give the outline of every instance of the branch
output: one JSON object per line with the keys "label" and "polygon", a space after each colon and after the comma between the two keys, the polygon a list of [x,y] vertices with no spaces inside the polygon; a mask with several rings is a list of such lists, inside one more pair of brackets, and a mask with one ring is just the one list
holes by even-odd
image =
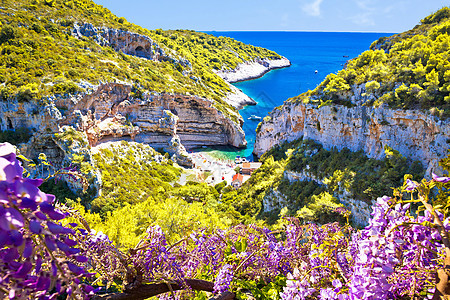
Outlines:
{"label": "branch", "polygon": [[235,299],[235,295],[236,296],[234,293],[227,291],[221,294],[216,298],[211,299],[211,300],[215,299],[213,300],[231,300]]}
{"label": "branch", "polygon": [[424,197],[420,195],[419,199],[427,210],[430,212],[434,219],[434,223],[438,226],[438,229],[445,247],[445,255],[444,264],[443,268],[438,270],[436,276],[436,289],[434,294],[432,300],[444,299],[448,299],[450,294],[450,278],[449,274],[450,264],[450,237],[448,232],[447,232],[443,223],[440,219],[432,205],[428,203]]}
{"label": "branch", "polygon": [[[102,295],[97,295],[91,298],[91,300],[98,300],[102,299],[111,300],[142,300],[167,292],[185,289],[187,287],[180,283],[159,283],[157,284],[145,284],[126,291],[123,293],[117,293]],[[213,292],[214,287],[214,283],[208,281],[195,279],[186,279],[185,281],[186,285],[190,287],[194,290],[199,290],[204,291]],[[234,299],[234,293],[232,298],[220,298],[223,294],[217,299],[223,300]]]}

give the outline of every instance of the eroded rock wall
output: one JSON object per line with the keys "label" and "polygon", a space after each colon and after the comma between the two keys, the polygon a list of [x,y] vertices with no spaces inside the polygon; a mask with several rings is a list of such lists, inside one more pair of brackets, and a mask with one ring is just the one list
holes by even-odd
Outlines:
{"label": "eroded rock wall", "polygon": [[[68,124],[74,124],[79,130],[87,132],[91,144],[95,145],[106,139],[128,137],[137,141],[146,143],[156,148],[164,148],[176,133],[185,147],[190,148],[206,145],[231,145],[237,147],[246,146],[245,135],[241,127],[242,118],[234,112],[234,117],[238,120],[239,124],[232,121],[214,106],[212,102],[206,99],[194,96],[167,94],[146,94],[143,99],[136,99],[130,98],[131,86],[122,84],[111,83],[100,86],[94,93],[78,99],[72,98],[58,101],[58,106],[71,107],[71,111],[64,122]],[[166,115],[165,111],[169,111],[177,117],[177,123],[166,122]]]}
{"label": "eroded rock wall", "polygon": [[174,53],[168,53],[157,43],[147,36],[129,31],[105,27],[96,27],[89,23],[84,23],[82,24],[74,24],[72,34],[77,37],[92,37],[100,46],[110,46],[116,51],[120,51],[126,54],[144,58],[156,61],[165,61],[169,60],[190,68],[191,64],[187,59],[181,58],[176,58]]}
{"label": "eroded rock wall", "polygon": [[286,102],[283,106],[275,109],[264,119],[257,132],[254,153],[259,156],[275,145],[285,141],[290,141],[300,138],[311,139],[320,143],[327,149],[334,147],[341,149],[346,147],[353,151],[363,150],[368,157],[380,159],[385,155],[384,146],[389,146],[398,151],[404,156],[421,162],[427,170],[426,174],[430,176],[431,172],[439,172],[438,161],[448,154],[450,135],[450,123],[433,116],[427,112],[415,110],[395,110],[384,107],[373,107],[361,105],[350,107],[339,105],[330,105],[319,108],[313,104]]}

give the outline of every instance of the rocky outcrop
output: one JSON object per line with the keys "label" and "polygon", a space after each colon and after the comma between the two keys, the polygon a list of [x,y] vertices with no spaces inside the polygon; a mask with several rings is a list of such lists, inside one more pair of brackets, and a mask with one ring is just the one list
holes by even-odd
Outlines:
{"label": "rocky outcrop", "polygon": [[[115,140],[122,138],[133,140],[149,144],[155,148],[165,148],[176,132],[185,147],[190,148],[206,145],[231,145],[237,147],[242,147],[246,146],[245,135],[241,127],[242,119],[237,113],[229,111],[230,115],[226,117],[222,112],[215,108],[212,101],[200,97],[174,94],[145,94],[142,99],[135,99],[130,97],[131,85],[108,83],[100,86],[91,94],[76,98],[60,99],[56,105],[60,107],[71,107],[66,113],[68,117],[61,123],[72,124],[79,130],[86,132],[92,145],[109,140]],[[167,110],[178,118],[176,123],[167,122]],[[239,124],[232,121],[229,116],[236,118]]]}
{"label": "rocky outcrop", "polygon": [[[354,226],[361,227],[366,227],[371,216],[372,209],[371,205],[364,201],[353,198],[351,194],[344,186],[344,184],[338,183],[337,187],[333,192],[333,196],[337,198],[339,202],[346,206],[346,207],[351,213],[351,220]],[[284,194],[277,190],[272,189],[263,197],[263,206],[264,212],[270,212],[274,210],[279,210],[285,207],[292,209],[292,204]],[[301,172],[296,172],[288,170],[285,170],[283,174],[284,179],[285,179],[292,183],[296,181],[313,181],[320,185],[325,185],[322,178],[317,178],[316,176],[305,171]]]}
{"label": "rocky outcrop", "polygon": [[290,61],[287,58],[283,57],[280,59],[258,59],[254,61],[250,61],[239,64],[236,69],[228,70],[222,70],[216,71],[216,74],[228,82],[232,83],[236,82],[249,80],[258,78],[263,76],[263,75],[271,70],[276,69],[287,67],[291,65]]}
{"label": "rocky outcrop", "polygon": [[177,127],[179,118],[171,112],[165,109],[163,118],[159,119],[159,124],[162,129],[166,125],[168,129],[173,131],[168,132],[173,136],[168,143],[168,144],[164,149],[171,157],[172,161],[176,162],[180,165],[191,168],[194,166],[193,160],[191,155],[187,152],[178,135],[177,134]]}
{"label": "rocky outcrop", "polygon": [[259,156],[275,145],[285,141],[290,141],[300,138],[315,140],[323,145],[326,150],[336,146],[339,150],[346,147],[352,151],[363,150],[368,157],[380,159],[385,156],[384,147],[388,146],[398,151],[405,157],[422,162],[427,169],[426,174],[430,175],[432,171],[439,172],[438,161],[447,155],[450,138],[450,122],[438,119],[427,112],[415,110],[395,110],[384,107],[377,108],[356,103],[352,108],[340,105],[331,105],[318,108],[317,105],[291,102],[287,102],[280,108],[274,109],[261,123],[258,130],[254,149],[254,153]]}
{"label": "rocky outcrop", "polygon": [[47,164],[40,163],[37,167],[25,162],[27,171],[34,172],[31,176],[41,178],[54,177],[59,180],[63,179],[68,185],[71,190],[76,193],[83,191],[89,190],[98,196],[101,184],[101,175],[97,169],[89,167],[89,168],[84,167],[87,165],[92,165],[92,157],[86,134],[82,132],[75,131],[71,126],[61,126],[57,132],[38,132],[34,134],[30,141],[19,146],[19,150],[25,157],[39,161],[38,157],[44,152]]}
{"label": "rocky outcrop", "polygon": [[239,110],[243,108],[244,106],[249,105],[256,105],[257,103],[256,101],[245,94],[239,89],[234,86],[230,84],[229,85],[230,90],[231,88],[231,92],[227,94],[227,95],[224,100],[226,102],[232,106]]}
{"label": "rocky outcrop", "polygon": [[112,47],[116,51],[120,51],[126,54],[144,58],[156,61],[170,61],[181,64],[185,67],[191,67],[189,60],[182,58],[176,58],[175,54],[169,54],[159,45],[147,36],[129,31],[105,27],[96,27],[89,23],[79,24],[75,23],[73,28],[72,35],[79,38],[82,37],[92,37],[99,45]]}
{"label": "rocky outcrop", "polygon": [[36,102],[0,101],[0,131],[11,130],[18,128],[28,128],[34,131],[43,130],[57,132],[58,130],[58,121],[62,119],[61,113],[52,102],[46,105],[42,105]]}

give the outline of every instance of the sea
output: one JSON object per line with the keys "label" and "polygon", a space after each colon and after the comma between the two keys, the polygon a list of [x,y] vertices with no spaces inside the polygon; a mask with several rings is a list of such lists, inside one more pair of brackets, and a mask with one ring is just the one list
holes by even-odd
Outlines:
{"label": "sea", "polygon": [[247,106],[239,111],[244,119],[243,128],[246,134],[247,148],[243,149],[238,149],[228,146],[202,148],[198,150],[219,158],[233,160],[238,155],[245,157],[251,161],[255,160],[252,154],[256,134],[255,130],[260,120],[248,119],[253,115],[263,118],[274,108],[281,105],[286,100],[314,88],[323,81],[328,74],[336,72],[344,68],[345,63],[349,60],[368,50],[372,42],[383,36],[389,36],[394,33],[327,32],[264,32],[228,31],[224,32],[218,31],[206,32],[216,36],[224,36],[233,38],[244,43],[262,47],[272,50],[289,59],[292,65],[287,68],[272,70],[260,78],[233,84],[258,103],[254,106]]}

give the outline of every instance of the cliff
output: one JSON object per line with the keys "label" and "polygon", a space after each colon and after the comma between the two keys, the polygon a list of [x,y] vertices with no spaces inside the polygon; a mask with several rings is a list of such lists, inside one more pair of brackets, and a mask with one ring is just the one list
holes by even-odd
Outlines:
{"label": "cliff", "polygon": [[232,83],[236,82],[249,80],[258,78],[263,76],[263,75],[271,70],[276,69],[288,67],[292,64],[290,62],[286,57],[282,57],[278,59],[270,59],[268,58],[258,59],[254,61],[248,61],[239,64],[236,68],[229,70],[223,70],[215,71],[215,73],[228,82]]}
{"label": "cliff", "polygon": [[2,33],[0,67],[4,72],[0,75],[1,129],[30,128],[37,132],[58,132],[62,125],[75,126],[87,134],[92,145],[110,139],[128,138],[137,139],[158,147],[164,145],[174,137],[174,133],[157,126],[166,109],[177,116],[178,139],[189,148],[206,145],[229,145],[243,148],[246,144],[241,126],[243,122],[236,109],[256,102],[215,74],[213,70],[234,69],[240,64],[250,61],[276,60],[279,56],[275,52],[239,42],[230,38],[214,36],[189,30],[149,30],[130,23],[91,1],[47,3],[35,1],[32,9],[26,9],[28,2],[24,0],[4,0],[0,17]]}
{"label": "cliff", "polygon": [[388,146],[400,152],[403,156],[422,162],[430,176],[431,172],[437,172],[438,166],[438,161],[447,155],[448,143],[450,136],[450,122],[441,120],[427,112],[412,110],[396,110],[383,107],[369,107],[362,105],[357,105],[353,107],[348,107],[340,105],[329,105],[318,108],[317,105],[291,102],[286,102],[283,106],[275,109],[264,119],[257,132],[254,153],[259,156],[275,145],[285,141],[290,141],[300,138],[315,140],[320,143],[327,149],[334,147],[342,150],[345,146],[352,151],[363,150],[368,157],[380,159],[385,156],[384,147]]}
{"label": "cliff", "polygon": [[335,147],[339,149],[346,147],[353,151],[363,150],[370,158],[382,158],[384,154],[384,147],[388,146],[396,150],[409,159],[420,161],[425,166],[428,177],[433,172],[440,173],[438,165],[439,160],[447,156],[450,142],[450,92],[448,81],[449,64],[445,57],[450,54],[447,46],[449,39],[446,29],[450,26],[447,7],[424,19],[412,30],[386,38],[381,38],[372,44],[371,49],[346,63],[345,68],[336,73],[329,74],[314,90],[306,92],[285,102],[282,106],[274,109],[258,127],[254,151],[258,157],[273,146],[283,141],[291,141],[301,137],[315,140],[328,149]]}
{"label": "cliff", "polygon": [[156,93],[143,95],[141,99],[131,97],[132,85],[116,83],[110,83],[97,86],[92,92],[65,98],[50,98],[48,105],[41,109],[40,104],[36,102],[21,103],[12,101],[0,103],[0,129],[3,130],[27,127],[39,132],[58,132],[62,126],[68,125],[87,135],[90,146],[95,146],[103,142],[126,139],[149,144],[155,148],[172,149],[178,138],[186,148],[192,148],[204,145],[232,145],[236,147],[246,147],[245,135],[241,127],[243,120],[237,113],[229,112],[238,122],[233,121],[214,106],[213,101],[195,96]]}
{"label": "cliff", "polygon": [[174,63],[178,63],[185,67],[192,68],[192,66],[189,60],[182,58],[179,59],[175,58],[176,53],[166,54],[166,51],[157,43],[147,36],[129,31],[114,28],[102,27],[98,28],[89,23],[85,23],[81,24],[75,23],[72,31],[72,35],[77,38],[87,37],[92,39],[101,46],[107,46],[112,48],[116,51],[120,51],[126,54],[143,58],[155,61],[170,61]]}

